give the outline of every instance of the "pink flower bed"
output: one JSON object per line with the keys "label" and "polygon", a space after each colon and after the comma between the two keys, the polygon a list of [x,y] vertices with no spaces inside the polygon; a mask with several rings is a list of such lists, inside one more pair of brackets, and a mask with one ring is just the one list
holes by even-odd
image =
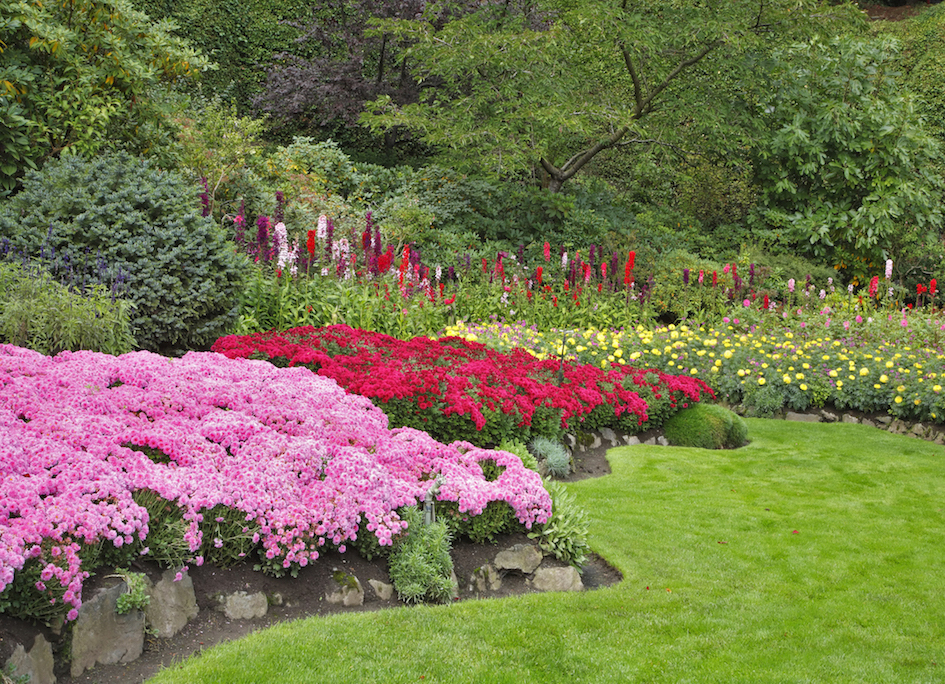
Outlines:
{"label": "pink flower bed", "polygon": [[[74,619],[87,569],[81,568],[81,547],[107,540],[118,547],[148,538],[148,513],[131,499],[134,492],[148,488],[181,508],[189,527],[186,538],[193,553],[200,549],[202,514],[220,504],[244,512],[246,521],[259,528],[258,542],[265,557],[282,561],[282,567],[303,566],[317,558],[321,547],[355,539],[361,523],[385,546],[406,526],[394,511],[401,506],[418,503],[438,477],[438,500],[457,502],[460,512],[478,516],[490,501],[507,501],[524,527],[547,521],[552,505],[539,477],[510,453],[479,449],[463,441],[445,445],[414,429],[389,430],[387,417],[364,397],[347,394],[334,381],[302,368],[279,369],[268,363],[193,352],[177,360],[142,351],[117,357],[89,352],[64,352],[52,358],[5,344],[0,349],[0,593],[30,558],[43,563],[39,592],[53,579],[67,590],[62,600],[72,606],[68,619]],[[487,481],[479,463],[488,459],[504,469],[495,481]],[[155,462],[134,446],[166,456],[167,463]]]}

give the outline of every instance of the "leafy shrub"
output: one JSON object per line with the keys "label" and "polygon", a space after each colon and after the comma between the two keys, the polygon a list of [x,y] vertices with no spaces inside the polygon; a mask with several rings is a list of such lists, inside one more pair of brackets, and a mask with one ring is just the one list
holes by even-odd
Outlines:
{"label": "leafy shrub", "polygon": [[130,304],[122,299],[116,299],[103,285],[95,285],[82,294],[73,291],[52,279],[49,274],[34,267],[29,268],[16,264],[0,264],[0,341],[32,349],[46,355],[54,355],[63,350],[92,350],[116,355],[132,351],[136,345],[130,330]]}
{"label": "leafy shrub", "polygon": [[664,424],[665,437],[671,445],[709,449],[736,448],[743,446],[747,440],[747,425],[743,419],[724,407],[714,404],[700,403],[679,411]]}
{"label": "leafy shrub", "polygon": [[917,16],[901,22],[876,22],[877,30],[898,36],[902,43],[902,50],[895,61],[902,72],[902,82],[918,96],[917,107],[929,127],[939,139],[945,142],[945,64],[941,58],[945,48],[945,6],[941,4],[927,9]]}
{"label": "leafy shrub", "polygon": [[261,180],[252,170],[262,156],[261,140],[264,124],[262,120],[239,116],[235,105],[227,106],[217,97],[206,101],[196,97],[174,117],[180,129],[176,145],[178,158],[176,162],[181,171],[190,175],[191,180],[205,182],[209,209],[217,219],[226,212],[235,213],[241,200],[246,202],[253,212],[263,212],[263,207],[258,194],[266,190]]}
{"label": "leafy shrub", "polygon": [[[715,237],[716,232],[721,236],[724,232],[715,230],[727,225],[737,225],[743,223],[748,213],[754,205],[757,191],[753,188],[750,170],[701,160],[683,176],[677,190],[680,209],[685,213],[697,219]],[[727,250],[737,249],[739,245],[726,244]]]}
{"label": "leafy shrub", "polygon": [[167,124],[152,94],[164,83],[195,75],[210,63],[174,33],[175,24],[154,21],[124,0],[113,0],[105,6],[95,2],[64,0],[55,3],[5,1],[0,6],[0,46],[3,50],[0,101],[14,101],[14,107],[0,106],[0,149],[4,150],[0,172],[0,194],[9,190],[21,170],[40,165],[47,158],[69,153],[92,154],[121,145],[144,150],[152,141],[145,136]]}
{"label": "leafy shrub", "polygon": [[[12,247],[26,254],[38,254],[41,248],[83,250],[93,257],[86,266],[89,276],[109,282],[120,272],[126,276],[128,299],[133,303],[132,330],[141,348],[167,351],[205,348],[227,329],[237,314],[238,294],[249,264],[238,255],[209,217],[200,217],[196,189],[175,173],[156,170],[147,162],[122,153],[103,155],[89,161],[74,157],[64,158],[26,176],[23,190],[0,209],[0,237],[9,237]],[[104,273],[98,273],[98,262],[108,265]]]}
{"label": "leafy shrub", "polygon": [[548,481],[544,484],[552,499],[552,516],[546,523],[538,525],[527,536],[536,540],[542,550],[553,555],[558,559],[580,568],[586,563],[587,554],[590,550],[587,542],[589,519],[585,511],[578,506],[573,495],[568,492],[562,483]]}
{"label": "leafy shrub", "polygon": [[567,477],[571,471],[571,458],[564,446],[560,443],[538,435],[531,440],[530,447],[540,464],[550,477],[561,478]]}
{"label": "leafy shrub", "polygon": [[407,533],[396,540],[389,562],[389,576],[401,599],[407,603],[434,602],[447,602],[453,593],[452,573],[453,563],[450,554],[450,536],[446,523],[440,522],[424,525],[418,508],[412,507],[406,510],[405,519],[408,524]]}
{"label": "leafy shrub", "polygon": [[862,282],[886,257],[916,259],[926,252],[943,223],[941,204],[943,182],[934,170],[942,155],[936,140],[928,134],[911,98],[895,80],[892,67],[899,49],[893,40],[868,40],[846,37],[823,41],[816,38],[778,54],[768,101],[762,103],[768,142],[758,146],[754,164],[761,193],[758,222],[789,234],[795,243],[819,257],[827,257],[850,278],[857,277]]}
{"label": "leafy shrub", "polygon": [[517,440],[503,440],[497,448],[502,451],[511,453],[519,457],[525,467],[536,472],[540,471],[538,462],[528,449],[525,443]]}
{"label": "leafy shrub", "polygon": [[300,174],[306,174],[314,185],[325,193],[336,194],[346,197],[356,186],[359,179],[356,174],[356,169],[352,161],[338,146],[334,141],[330,140],[320,142],[310,137],[296,136],[290,145],[280,147],[268,162],[273,171]]}
{"label": "leafy shrub", "polygon": [[0,593],[0,613],[15,618],[50,624],[66,615],[71,606],[62,600],[68,588],[55,579],[47,583],[43,581],[43,571],[46,565],[45,559],[36,559],[27,560],[21,569],[17,571],[12,580]]}

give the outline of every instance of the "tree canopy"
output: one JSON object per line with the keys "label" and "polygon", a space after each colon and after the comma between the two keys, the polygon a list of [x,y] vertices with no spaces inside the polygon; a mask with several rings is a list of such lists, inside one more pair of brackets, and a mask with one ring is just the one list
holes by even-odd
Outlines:
{"label": "tree canopy", "polygon": [[126,141],[132,146],[145,147],[146,124],[157,115],[151,90],[161,82],[193,75],[209,63],[173,32],[175,25],[168,21],[152,22],[147,15],[132,8],[126,0],[59,0],[51,3],[38,0],[0,0],[0,122],[0,137],[5,153],[0,166],[0,194],[11,192],[23,170],[68,151],[90,154],[103,147]]}
{"label": "tree canopy", "polygon": [[687,128],[723,127],[725,103],[707,97],[714,81],[724,82],[745,65],[745,56],[768,48],[774,37],[798,36],[814,26],[827,27],[833,22],[851,22],[860,14],[848,6],[823,7],[807,0],[672,0],[539,0],[481,3],[480,9],[438,27],[426,19],[375,19],[375,32],[402,40],[422,90],[419,101],[401,105],[385,94],[371,102],[360,120],[376,131],[405,126],[452,157],[452,162],[503,176],[541,174],[548,188],[557,191],[602,151],[621,145],[648,143],[673,144]]}
{"label": "tree canopy", "polygon": [[899,44],[892,40],[846,38],[814,39],[778,52],[770,69],[771,89],[760,105],[760,118],[768,133],[757,148],[754,163],[761,192],[761,214],[770,227],[785,229],[792,241],[806,246],[819,258],[829,257],[834,264],[861,279],[885,259],[895,255],[900,268],[928,253],[927,240],[937,241],[942,222],[942,180],[936,173],[936,163],[942,161],[938,143],[923,126],[911,97],[900,89],[893,67]]}

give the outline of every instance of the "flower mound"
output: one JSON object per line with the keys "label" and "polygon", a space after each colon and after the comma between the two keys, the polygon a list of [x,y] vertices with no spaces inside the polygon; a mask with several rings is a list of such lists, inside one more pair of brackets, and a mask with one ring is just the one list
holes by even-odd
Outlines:
{"label": "flower mound", "polygon": [[[303,566],[319,556],[318,548],[330,543],[343,551],[345,541],[355,539],[362,524],[385,546],[406,527],[395,511],[400,506],[417,504],[435,481],[441,482],[437,499],[456,502],[461,512],[478,516],[490,501],[506,501],[524,526],[547,521],[552,505],[539,477],[510,453],[483,450],[461,441],[447,446],[414,429],[389,430],[387,417],[365,398],[347,394],[333,381],[303,368],[279,369],[266,362],[228,359],[216,353],[190,353],[177,360],[142,351],[117,357],[89,352],[64,352],[53,358],[6,344],[0,347],[0,593],[31,558],[43,565],[38,591],[54,578],[66,589],[62,600],[73,607],[68,617],[74,620],[87,570],[82,569],[80,554],[84,547],[109,540],[116,548],[148,538],[148,511],[133,501],[132,493],[148,489],[180,507],[189,526],[186,538],[193,553],[202,547],[202,514],[219,505],[245,513],[246,524],[257,530],[261,555],[286,567]],[[490,461],[505,468],[494,482],[485,478],[479,461]]]}

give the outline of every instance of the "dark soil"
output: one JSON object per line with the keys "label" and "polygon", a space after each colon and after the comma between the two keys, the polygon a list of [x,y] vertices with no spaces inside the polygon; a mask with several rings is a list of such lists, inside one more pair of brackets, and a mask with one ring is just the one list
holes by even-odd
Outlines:
{"label": "dark soil", "polygon": [[916,15],[933,4],[936,4],[942,0],[934,0],[930,2],[927,0],[900,0],[890,3],[897,6],[888,6],[880,4],[860,4],[861,7],[871,20],[900,21]]}
{"label": "dark soil", "polygon": [[[367,561],[352,549],[343,554],[332,551],[324,554],[318,561],[300,571],[298,577],[273,578],[253,571],[250,563],[225,569],[207,566],[190,568],[200,614],[177,635],[169,639],[146,638],[144,654],[132,663],[106,666],[100,665],[76,678],[70,677],[68,671],[56,672],[59,684],[137,684],[156,674],[158,670],[225,641],[236,639],[279,622],[336,613],[394,609],[409,610],[395,598],[383,602],[368,584],[370,578],[388,582],[386,559]],[[455,572],[460,584],[460,601],[480,598],[469,585],[469,579],[475,569],[493,560],[498,551],[529,540],[524,534],[505,535],[494,544],[477,545],[464,540],[454,543],[452,554]],[[242,591],[250,593],[262,591],[269,597],[281,595],[282,605],[271,605],[265,618],[253,620],[230,620],[221,612],[214,610],[216,595]],[[35,635],[41,632],[56,648],[60,639],[53,631],[0,614],[0,664],[7,661],[16,643],[31,648]],[[365,601],[361,607],[347,607],[328,603],[324,597],[336,588],[331,577],[336,568],[357,577],[364,587]],[[622,579],[621,574],[596,555],[592,555],[582,574],[583,585],[590,590],[615,584]],[[575,455],[575,473],[570,479],[601,476],[610,472],[605,456],[607,447]],[[522,576],[506,575],[499,592],[489,593],[489,597],[504,597],[530,592]],[[118,581],[104,577],[108,572],[101,572],[86,582],[83,594],[89,598],[97,588]],[[144,564],[134,570],[146,572],[156,583],[162,574],[157,566]]]}

